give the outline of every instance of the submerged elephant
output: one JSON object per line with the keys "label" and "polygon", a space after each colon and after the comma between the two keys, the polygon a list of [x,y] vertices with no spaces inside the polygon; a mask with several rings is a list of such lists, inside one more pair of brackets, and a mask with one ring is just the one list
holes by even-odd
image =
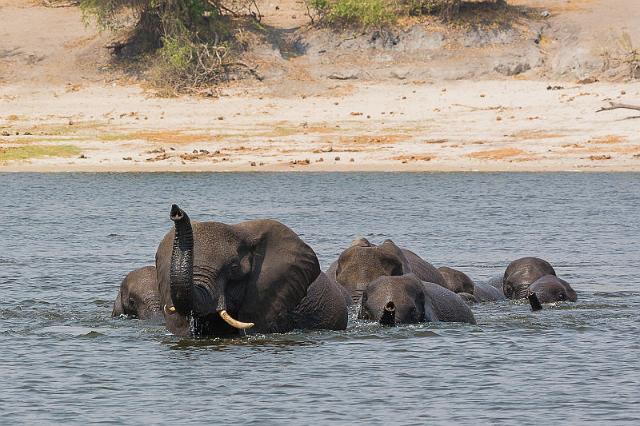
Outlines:
{"label": "submerged elephant", "polygon": [[359,319],[373,320],[385,325],[406,324],[424,322],[461,322],[475,324],[476,322],[472,312],[467,304],[458,295],[438,284],[420,281],[413,273],[401,276],[385,276],[376,279],[367,286],[362,295],[362,302],[359,314]]}
{"label": "submerged elephant", "polygon": [[148,266],[134,270],[123,279],[115,301],[112,313],[113,317],[124,315],[145,320],[149,319],[158,320],[163,318],[156,277],[156,270],[155,266]]}
{"label": "submerged elephant", "polygon": [[526,257],[514,261],[509,264],[503,276],[503,290],[506,297],[512,299],[521,299],[527,297],[527,291],[529,286],[538,279],[546,275],[556,275],[555,271],[551,265],[545,260],[533,257]]}
{"label": "submerged elephant", "polygon": [[315,252],[288,227],[274,220],[255,220],[232,225],[215,222],[191,222],[187,214],[174,204],[169,215],[175,228],[167,233],[160,244],[156,254],[157,279],[167,327],[173,333],[179,335],[203,335],[212,336],[236,334],[242,329],[260,333],[285,332],[298,328],[345,329],[347,324],[347,306],[338,287],[322,274]]}
{"label": "submerged elephant", "polygon": [[327,273],[330,279],[344,287],[351,296],[354,302],[358,303],[363,292],[369,283],[382,276],[400,276],[406,274],[413,273],[421,280],[445,286],[445,280],[436,268],[409,250],[400,248],[392,241],[388,239],[379,245],[374,245],[364,238],[358,238],[352,242],[351,246],[342,252],[337,260],[330,267]]}
{"label": "submerged elephant", "polygon": [[468,275],[458,270],[447,267],[440,267],[438,270],[444,278],[446,283],[446,288],[456,293],[466,301],[470,303],[506,300],[501,291],[488,284],[474,282]]}
{"label": "submerged elephant", "polygon": [[558,278],[554,269],[547,261],[533,257],[525,257],[512,262],[507,268],[503,277],[503,289],[506,296],[512,299],[517,299],[526,298],[534,293],[540,303],[549,303],[559,301],[577,301],[577,294],[567,282]]}
{"label": "submerged elephant", "polygon": [[566,301],[577,302],[577,294],[567,282],[553,275],[545,275],[537,280],[528,287],[528,296],[535,294],[539,303],[551,303],[561,301]]}

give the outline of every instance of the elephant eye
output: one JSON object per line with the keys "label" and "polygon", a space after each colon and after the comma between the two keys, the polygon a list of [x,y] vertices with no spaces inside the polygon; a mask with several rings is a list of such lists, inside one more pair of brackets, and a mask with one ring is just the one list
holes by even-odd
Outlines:
{"label": "elephant eye", "polygon": [[229,264],[228,268],[233,271],[240,269],[240,262],[238,258],[234,258]]}

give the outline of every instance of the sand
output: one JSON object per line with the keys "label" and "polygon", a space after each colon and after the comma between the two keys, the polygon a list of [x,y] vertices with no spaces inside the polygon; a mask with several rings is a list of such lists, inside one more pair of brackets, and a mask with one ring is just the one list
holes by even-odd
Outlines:
{"label": "sand", "polygon": [[[0,171],[29,172],[288,171],[640,171],[640,112],[628,110],[595,112],[612,101],[640,105],[640,83],[560,80],[527,76],[474,80],[339,80],[287,79],[275,83],[241,82],[223,87],[220,97],[159,98],[141,86],[110,71],[103,46],[109,39],[82,25],[76,8],[51,9],[5,1],[0,13],[9,24],[1,35],[7,47],[0,48]],[[69,157],[43,157],[6,161],[11,152],[26,146],[49,147],[76,147],[82,154]],[[19,19],[48,23],[55,16],[56,44],[41,34],[25,41],[34,30],[27,31]],[[570,17],[574,21],[585,12],[580,10]]]}
{"label": "sand", "polygon": [[569,85],[563,89],[549,90],[549,86],[562,86],[548,81],[509,81],[455,82],[360,85],[337,83],[333,92],[323,96],[278,98],[255,91],[232,93],[217,99],[189,98],[165,99],[146,96],[142,89],[133,87],[44,88],[6,87],[0,102],[1,127],[9,130],[10,136],[0,136],[1,146],[14,147],[22,144],[53,145],[74,145],[82,150],[82,158],[42,158],[0,164],[1,171],[267,171],[594,171],[640,171],[640,113],[628,110],[595,112],[610,101],[633,103],[640,98],[640,83]]}

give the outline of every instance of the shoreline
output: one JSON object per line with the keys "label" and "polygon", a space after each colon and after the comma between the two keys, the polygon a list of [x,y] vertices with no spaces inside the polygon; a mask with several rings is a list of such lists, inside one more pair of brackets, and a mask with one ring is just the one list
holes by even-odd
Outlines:
{"label": "shoreline", "polygon": [[[577,84],[550,81],[510,79],[506,80],[381,83],[365,82],[337,82],[331,90],[310,95],[288,93],[277,97],[259,85],[248,89],[229,88],[221,98],[154,98],[137,86],[108,86],[92,84],[71,90],[65,86],[45,87],[9,86],[0,100],[0,153],[0,171],[7,172],[417,172],[640,172],[640,117],[637,112],[623,110],[595,112],[610,102],[640,103],[640,82]],[[16,161],[2,161],[11,156],[27,158]]]}

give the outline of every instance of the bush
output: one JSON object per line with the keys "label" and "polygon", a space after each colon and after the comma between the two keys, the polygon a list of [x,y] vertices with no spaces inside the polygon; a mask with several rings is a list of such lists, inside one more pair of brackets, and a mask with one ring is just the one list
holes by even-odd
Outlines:
{"label": "bush", "polygon": [[[381,26],[393,23],[399,16],[413,16],[439,14],[444,20],[449,20],[458,16],[463,0],[397,0],[393,1],[373,0],[307,0],[307,4],[311,17],[330,25],[349,25],[365,27]],[[495,4],[504,5],[505,0],[495,0]]]}
{"label": "bush", "polygon": [[114,51],[124,57],[145,59],[145,63],[150,65],[147,71],[153,83],[166,88],[171,88],[175,92],[194,92],[209,84],[219,82],[225,78],[230,64],[229,59],[237,45],[234,41],[232,29],[232,16],[237,13],[244,13],[251,10],[254,0],[230,0],[226,2],[210,0],[81,0],[81,8],[85,17],[94,18],[101,28],[116,31],[129,30],[126,41],[114,45]]}
{"label": "bush", "polygon": [[366,27],[375,26],[379,26],[391,23],[394,17],[393,11],[388,2],[381,0],[311,0],[310,6],[317,11],[322,20],[329,24],[352,25],[360,25]]}

